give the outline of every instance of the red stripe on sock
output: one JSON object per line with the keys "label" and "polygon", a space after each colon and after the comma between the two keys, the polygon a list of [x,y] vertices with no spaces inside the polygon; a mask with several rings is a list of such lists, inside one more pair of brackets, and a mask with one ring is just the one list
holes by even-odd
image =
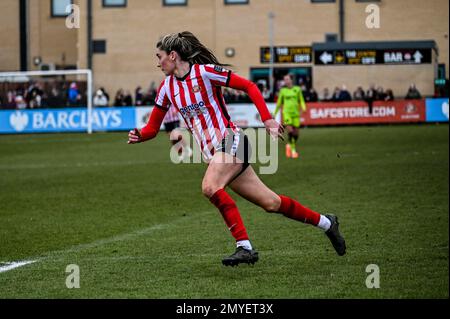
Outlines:
{"label": "red stripe on sock", "polygon": [[236,241],[245,240],[249,239],[238,209],[234,201],[230,196],[224,189],[219,189],[210,199],[211,203],[215,205],[219,210],[223,217],[227,226],[231,232]]}
{"label": "red stripe on sock", "polygon": [[280,213],[289,218],[300,221],[304,223],[310,224],[316,226],[317,226],[320,220],[320,214],[302,205],[296,201],[288,197],[283,195],[279,195],[281,200],[281,204],[279,210]]}

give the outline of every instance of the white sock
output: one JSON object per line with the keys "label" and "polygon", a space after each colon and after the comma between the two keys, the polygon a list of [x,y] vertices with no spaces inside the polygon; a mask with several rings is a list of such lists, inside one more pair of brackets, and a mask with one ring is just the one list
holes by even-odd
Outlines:
{"label": "white sock", "polygon": [[249,240],[240,240],[242,241],[237,241],[236,244],[237,247],[242,247],[248,250],[252,250],[252,246]]}
{"label": "white sock", "polygon": [[325,216],[324,215],[320,215],[320,220],[317,226],[318,227],[323,230],[326,231],[331,227],[331,221]]}

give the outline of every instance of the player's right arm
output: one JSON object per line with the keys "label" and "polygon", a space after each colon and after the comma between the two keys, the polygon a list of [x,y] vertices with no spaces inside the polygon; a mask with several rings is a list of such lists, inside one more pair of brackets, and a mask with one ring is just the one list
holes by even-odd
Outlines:
{"label": "player's right arm", "polygon": [[146,126],[140,130],[136,128],[130,131],[128,135],[128,144],[134,144],[143,142],[154,138],[158,133],[160,129],[163,120],[165,116],[167,111],[156,105],[152,112],[149,120]]}
{"label": "player's right arm", "polygon": [[130,131],[128,135],[128,144],[134,144],[143,142],[154,138],[158,133],[160,129],[162,123],[167,111],[170,106],[170,103],[166,93],[165,87],[164,85],[165,81],[163,81],[159,87],[155,101],[156,103],[149,120],[146,126],[140,130],[136,128]]}

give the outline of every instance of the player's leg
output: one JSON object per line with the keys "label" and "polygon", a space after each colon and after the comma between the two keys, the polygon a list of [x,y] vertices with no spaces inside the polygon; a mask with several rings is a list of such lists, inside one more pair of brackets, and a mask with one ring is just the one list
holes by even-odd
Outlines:
{"label": "player's leg", "polygon": [[238,209],[235,202],[225,190],[225,188],[242,170],[243,162],[235,157],[224,152],[218,152],[213,157],[209,164],[202,182],[202,192],[219,210],[224,219],[227,226],[236,242],[237,249],[232,255],[227,257],[222,260],[222,264],[234,266],[243,263],[254,264],[258,259],[258,254],[252,247],[245,227]]}
{"label": "player's leg", "polygon": [[345,241],[339,231],[339,224],[337,218],[333,215],[322,215],[302,205],[298,202],[291,198],[283,195],[279,195],[274,192],[263,183],[251,167],[249,167],[239,176],[230,183],[230,188],[242,197],[259,206],[268,212],[280,213],[289,218],[315,226],[325,231],[337,253],[341,255],[345,254]]}
{"label": "player's leg", "polygon": [[169,134],[172,145],[174,146],[177,153],[181,160],[186,157],[186,158],[190,158],[192,155],[192,150],[188,144],[187,146],[187,144],[183,138],[182,132],[179,128],[180,126],[180,122],[178,121],[174,121],[176,122],[172,122],[165,124],[166,129]]}
{"label": "player's leg", "polygon": [[253,249],[248,237],[247,232],[243,223],[238,209],[233,199],[225,192],[225,187],[236,178],[242,174],[249,165],[249,159],[251,156],[251,148],[247,138],[241,131],[230,131],[225,139],[223,139],[221,144],[216,146],[216,153],[213,157],[206,172],[202,185],[203,193],[220,211],[228,227],[236,241],[236,250],[232,255],[227,257],[222,260],[222,264],[233,266],[242,263],[255,263],[258,259],[258,253]]}
{"label": "player's leg", "polygon": [[248,236],[237,207],[234,201],[225,190],[226,187],[231,180],[242,170],[242,163],[237,163],[234,157],[226,153],[218,152],[213,157],[209,164],[204,176],[202,183],[202,192],[219,210],[223,217],[236,242],[244,241],[248,241]]}
{"label": "player's leg", "polygon": [[181,156],[182,152],[182,137],[181,132],[175,131],[177,130],[175,130],[167,131],[167,132],[172,145],[173,148],[174,146],[176,153],[177,151],[178,156]]}
{"label": "player's leg", "polygon": [[296,148],[296,144],[299,136],[299,133],[300,119],[297,117],[292,120],[293,125],[292,126],[291,138],[290,140],[292,152],[292,158],[298,158],[299,156]]}
{"label": "player's leg", "polygon": [[176,150],[178,154],[180,154],[180,150],[181,148],[179,144],[180,140],[181,142],[181,137],[180,137],[174,132],[175,128],[174,122],[165,122],[164,125],[165,130],[169,137],[169,139],[173,147],[175,147]]}
{"label": "player's leg", "polygon": [[286,142],[285,151],[287,159],[292,157],[292,146],[291,141],[293,129],[292,124],[292,120],[290,117],[286,117],[284,122],[286,133],[287,131],[288,137],[288,138]]}

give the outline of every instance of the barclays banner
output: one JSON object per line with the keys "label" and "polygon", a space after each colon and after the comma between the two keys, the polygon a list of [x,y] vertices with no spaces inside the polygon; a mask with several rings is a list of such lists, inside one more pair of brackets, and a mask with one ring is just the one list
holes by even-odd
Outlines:
{"label": "barclays banner", "polygon": [[[71,132],[87,132],[87,108],[67,108],[62,109],[8,110],[0,110],[0,134]],[[391,123],[398,122],[449,122],[449,108],[448,99],[426,99],[426,101],[398,101],[392,102],[391,108],[398,107],[394,113],[376,114],[370,118],[358,119],[359,123],[370,123],[374,121],[382,123],[387,122]],[[97,108],[93,110],[92,127],[94,131],[122,131],[134,128],[142,128],[148,120],[153,107],[112,107],[108,108]],[[306,125],[316,125],[347,124],[355,122],[350,111],[348,119],[340,117],[337,119],[333,118],[334,111],[339,111],[338,107],[348,111],[348,104],[360,102],[350,102],[346,103],[308,103],[308,111],[303,113],[302,122]],[[234,122],[241,127],[263,127],[256,109],[253,104],[228,104],[228,111]],[[273,112],[275,108],[275,103],[268,103],[269,110]],[[364,114],[366,106],[361,106],[364,110],[359,113]],[[184,127],[184,121],[180,121],[181,126]],[[277,120],[281,120],[279,113]],[[378,107],[373,110],[378,112]],[[162,130],[165,125],[161,125]]]}
{"label": "barclays banner", "polygon": [[443,99],[426,99],[426,121],[429,122],[449,122],[449,100],[450,99],[447,98]]}
{"label": "barclays banner", "polygon": [[[87,131],[87,108],[68,108],[66,109],[52,109],[0,111],[0,133],[29,133],[62,132],[82,132]],[[131,107],[123,107],[121,108],[98,108],[93,110],[92,117],[92,123],[93,131],[102,131],[127,130],[135,127],[135,108]]]}

